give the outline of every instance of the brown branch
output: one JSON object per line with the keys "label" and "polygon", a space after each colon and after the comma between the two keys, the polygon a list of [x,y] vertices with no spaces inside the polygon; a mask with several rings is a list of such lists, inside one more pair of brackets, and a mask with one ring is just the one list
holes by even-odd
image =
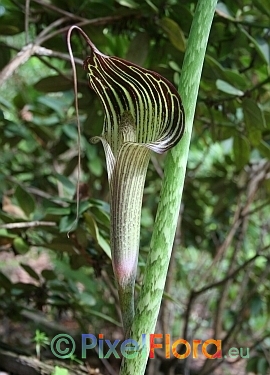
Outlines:
{"label": "brown branch", "polygon": [[41,39],[47,35],[48,35],[49,31],[50,31],[59,26],[65,22],[68,21],[68,18],[64,17],[64,18],[57,19],[57,20],[53,22],[48,26],[40,32],[36,39],[36,44],[41,44],[43,39]]}
{"label": "brown branch", "polygon": [[[243,323],[246,319],[244,312],[245,312],[246,308],[250,302],[251,297],[257,292],[258,285],[260,285],[268,278],[270,271],[269,267],[266,266],[264,272],[260,276],[257,282],[254,286],[249,292],[246,299],[243,301],[241,301],[241,309],[237,312],[235,321],[232,326],[229,330],[226,335],[222,340],[222,349],[226,351],[229,349],[230,344],[229,339],[236,336],[237,332],[241,329]],[[212,364],[213,363],[211,360],[207,359],[204,363],[203,367],[200,372],[200,375],[205,375],[212,374],[214,370],[221,365],[224,361],[224,357],[219,361],[215,362],[209,369],[207,365],[210,360]]]}
{"label": "brown branch", "polygon": [[[30,59],[33,55],[40,56],[45,56],[56,57],[67,61],[71,61],[69,55],[48,49],[35,44],[30,43],[21,50],[5,67],[0,73],[0,86],[10,77],[12,76],[14,72],[18,69],[19,66],[23,64]],[[74,61],[78,64],[82,65],[83,61],[80,59],[74,58]]]}
{"label": "brown branch", "polygon": [[[210,289],[212,289],[218,287],[222,285],[229,280],[232,279],[243,269],[250,263],[252,262],[260,256],[264,256],[263,254],[259,253],[258,253],[255,255],[240,266],[234,271],[224,278],[223,279],[211,284],[204,287],[196,291],[193,291],[196,297],[201,294]],[[270,248],[270,244],[269,246],[267,246],[262,250],[266,250]]]}
{"label": "brown branch", "polygon": [[30,0],[26,0],[25,7],[25,41],[27,45],[29,42],[29,21],[30,5]]}
{"label": "brown branch", "polygon": [[[64,58],[66,60],[70,61],[69,55],[64,54],[56,52],[53,52],[50,50],[40,46],[41,44],[59,34],[67,32],[71,25],[68,25],[49,34],[47,31],[65,21],[64,17],[61,19],[56,21],[50,25],[46,29],[41,32],[34,43],[30,43],[22,48],[22,49],[9,63],[0,73],[0,86],[11,76],[18,67],[26,62],[31,56],[36,55],[56,57]],[[105,25],[109,23],[117,21],[121,19],[126,18],[131,16],[131,14],[126,15],[119,15],[103,17],[98,18],[89,20],[83,19],[83,21],[79,22],[77,26],[83,26],[91,24],[94,25]],[[138,18],[142,17],[142,15],[135,14],[134,16]],[[73,60],[80,63],[83,61],[78,59]],[[45,7],[45,3],[41,2]]]}
{"label": "brown branch", "polygon": [[72,13],[71,13],[59,8],[58,7],[48,3],[41,0],[31,0],[39,4],[43,6],[41,7],[45,7],[58,13],[61,14],[70,19],[81,21],[87,21],[87,19],[79,16],[77,16]]}
{"label": "brown branch", "polygon": [[212,99],[201,99],[200,101],[205,103],[209,105],[209,106],[213,106],[221,103],[230,101],[238,99],[244,99],[245,97],[249,97],[252,92],[258,89],[259,89],[270,82],[270,77],[267,77],[267,78],[255,85],[251,88],[247,90],[241,95],[234,95],[222,97],[214,100]]}
{"label": "brown branch", "polygon": [[0,88],[6,79],[7,80],[14,72],[19,66],[23,64],[35,53],[38,46],[31,43],[22,48],[22,49],[4,68],[0,73]]}
{"label": "brown branch", "polygon": [[[23,375],[50,375],[54,373],[55,367],[52,365],[39,360],[36,358],[23,355],[19,355],[9,351],[0,348],[0,357],[1,369],[11,373]],[[67,368],[69,375],[85,375],[89,374],[86,367],[80,366],[80,369],[76,369],[72,368],[66,364],[63,365],[62,363],[58,361],[57,365]],[[93,370],[92,374],[101,374],[95,370]]]}

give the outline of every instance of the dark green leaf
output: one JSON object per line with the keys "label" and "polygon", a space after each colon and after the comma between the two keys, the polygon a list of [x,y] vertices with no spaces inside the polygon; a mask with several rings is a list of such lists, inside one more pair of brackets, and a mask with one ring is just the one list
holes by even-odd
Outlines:
{"label": "dark green leaf", "polygon": [[45,269],[43,270],[42,270],[41,274],[44,279],[48,281],[49,280],[53,280],[57,278],[57,277],[54,271],[53,270]]}
{"label": "dark green leaf", "polygon": [[55,174],[56,177],[63,185],[69,192],[70,194],[74,195],[75,191],[75,189],[76,189],[74,184],[70,181],[70,179],[65,176],[58,173]]}
{"label": "dark green leaf", "polygon": [[[48,248],[56,251],[59,253],[65,254],[63,253],[65,252],[73,254],[73,245],[71,240],[66,237],[64,238],[62,238],[58,236],[58,237],[54,239],[51,243],[46,246]],[[63,232],[65,232],[64,230]]]}
{"label": "dark green leaf", "polygon": [[31,217],[30,216],[33,212],[35,209],[35,203],[33,197],[25,190],[19,185],[17,187],[14,195],[20,207],[24,212],[27,217]]}
{"label": "dark green leaf", "polygon": [[21,237],[14,238],[13,245],[15,249],[18,253],[23,254],[27,253],[30,249],[28,245]]}
{"label": "dark green leaf", "polygon": [[257,8],[264,14],[265,12],[270,18],[270,4],[268,0],[254,0],[254,3]]}
{"label": "dark green leaf", "polygon": [[111,252],[110,247],[108,243],[103,237],[100,233],[96,222],[92,216],[90,214],[86,213],[85,212],[84,216],[88,229],[94,239],[101,248],[102,248],[109,258],[111,258]]}
{"label": "dark green leaf", "polygon": [[248,136],[249,140],[254,146],[258,146],[260,143],[262,136],[262,132],[265,128],[265,121],[263,113],[257,103],[251,99],[247,98],[245,98],[242,103],[245,123],[248,132]]}
{"label": "dark green leaf", "polygon": [[99,222],[107,227],[111,226],[110,225],[110,220],[109,215],[105,212],[101,210],[97,207],[93,207],[92,206],[91,211]]}
{"label": "dark green leaf", "polygon": [[249,88],[250,87],[249,83],[244,77],[244,76],[235,71],[227,69],[224,69],[224,70],[223,74],[227,82],[234,86],[235,87],[241,90],[245,90]]}
{"label": "dark green leaf", "polygon": [[72,85],[70,81],[59,75],[59,76],[53,75],[55,76],[50,76],[43,78],[37,82],[34,86],[35,89],[44,92],[58,92],[62,91],[71,90],[72,89]]}
{"label": "dark green leaf", "polygon": [[60,216],[65,215],[69,215],[71,210],[70,209],[69,207],[48,207],[45,212],[46,214],[51,215],[55,215]]}
{"label": "dark green leaf", "polygon": [[257,368],[258,374],[263,375],[267,375],[269,368],[269,364],[268,360],[264,357],[260,357],[257,364]]}
{"label": "dark green leaf", "polygon": [[233,149],[235,162],[238,169],[242,169],[249,161],[250,153],[250,148],[249,141],[244,137],[240,135],[236,135],[234,138],[233,145]]}
{"label": "dark green leaf", "polygon": [[245,98],[242,103],[244,114],[245,120],[247,127],[255,127],[260,129],[263,130],[266,128],[265,120],[263,112],[255,101],[251,99],[247,98]]}
{"label": "dark green leaf", "polygon": [[11,56],[11,52],[9,47],[8,47],[4,44],[1,43],[0,46],[1,51],[0,58],[0,70],[5,66],[7,65],[9,61]]}
{"label": "dark green leaf", "polygon": [[84,216],[87,226],[92,236],[95,240],[97,242],[98,242],[99,236],[99,232],[98,227],[95,220],[94,220],[93,216],[88,213],[85,213]]}
{"label": "dark green leaf", "polygon": [[59,225],[59,232],[62,233],[66,233],[70,231],[71,230],[75,230],[77,226],[77,223],[75,221],[75,216],[71,215],[73,216],[65,216],[61,218]]}
{"label": "dark green leaf", "polygon": [[[253,44],[256,50],[261,58],[265,63],[269,64],[269,46],[266,46],[265,48],[265,40],[263,44],[262,41],[258,43],[258,41],[252,36],[243,28],[241,28],[241,30]],[[267,53],[266,51],[267,48]]]}
{"label": "dark green leaf", "polygon": [[141,32],[136,35],[131,42],[129,46],[129,48],[126,57],[127,60],[132,62],[141,66],[143,66],[148,54],[149,48],[150,39],[148,34],[145,32]]}
{"label": "dark green leaf", "polygon": [[174,47],[175,47],[182,52],[184,52],[186,47],[186,43],[184,35],[182,30],[177,23],[173,20],[167,17],[164,17],[160,22],[161,28],[165,31]]}
{"label": "dark green leaf", "polygon": [[12,287],[12,283],[6,275],[1,272],[0,273],[0,287],[2,287],[6,289],[11,289]]}
{"label": "dark green leaf", "polygon": [[26,264],[20,263],[21,267],[33,278],[38,281],[40,280],[39,276],[30,266]]}
{"label": "dark green leaf", "polygon": [[269,159],[270,161],[270,144],[262,140],[261,140],[258,146],[257,147],[261,154],[263,156]]}

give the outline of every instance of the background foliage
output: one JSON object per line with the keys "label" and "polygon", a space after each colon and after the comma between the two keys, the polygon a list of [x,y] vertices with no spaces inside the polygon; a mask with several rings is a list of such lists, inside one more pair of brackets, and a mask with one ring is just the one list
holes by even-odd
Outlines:
{"label": "background foliage", "polygon": [[[109,219],[108,188],[104,157],[101,145],[91,145],[88,140],[101,132],[103,120],[102,108],[95,94],[88,88],[86,75],[81,62],[90,52],[77,34],[73,38],[73,51],[78,63],[79,103],[82,128],[82,170],[80,180],[80,219],[76,228],[72,227],[76,213],[75,199],[78,157],[77,135],[71,67],[66,44],[66,32],[72,24],[80,25],[102,53],[122,57],[160,73],[177,85],[179,80],[184,52],[196,2],[167,0],[146,0],[90,1],[34,0],[27,2],[2,0],[0,7],[0,84],[0,191],[2,206],[0,213],[0,315],[5,318],[2,328],[4,342],[17,347],[27,346],[34,353],[30,340],[38,326],[52,338],[55,333],[72,327],[75,335],[83,331],[96,334],[102,332],[113,338],[121,336],[119,312],[109,256]],[[269,76],[270,54],[270,5],[268,1],[219,1],[213,24],[200,89],[182,207],[176,239],[157,331],[190,340],[211,338],[222,339],[224,354],[230,346],[250,348],[250,359],[229,361],[223,360],[201,362],[166,360],[162,352],[147,368],[157,374],[181,373],[190,369],[195,373],[208,374],[221,367],[224,374],[240,370],[244,373],[268,374],[270,365],[270,235],[269,209],[270,175],[270,80]],[[138,283],[139,289],[154,220],[163,170],[163,156],[153,155],[145,187]],[[19,54],[31,51],[23,64],[14,65]],[[18,324],[25,339],[10,334]],[[10,67],[14,74],[7,77],[5,66]]]}

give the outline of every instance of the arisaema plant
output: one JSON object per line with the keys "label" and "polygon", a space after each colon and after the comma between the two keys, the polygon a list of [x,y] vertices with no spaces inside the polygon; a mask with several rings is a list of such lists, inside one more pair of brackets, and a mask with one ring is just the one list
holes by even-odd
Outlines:
{"label": "arisaema plant", "polygon": [[[91,48],[92,54],[85,62],[84,66],[88,71],[90,85],[101,98],[105,112],[105,119],[103,133],[99,138],[102,142],[105,150],[111,197],[111,245],[114,271],[118,285],[125,332],[138,343],[142,334],[153,333],[156,323],[165,283],[181,200],[193,121],[203,63],[217,0],[198,0],[186,50],[179,87],[183,101],[183,106],[175,88],[165,79],[154,73],[118,58],[106,56],[99,52],[86,35],[82,32]],[[134,300],[133,293],[137,264],[139,237],[139,226],[143,188],[146,170],[148,164],[150,151],[163,152],[172,148],[166,158],[163,185],[141,290],[133,318]],[[120,375],[143,375],[146,367],[147,356],[139,354],[123,360],[120,371]],[[185,110],[185,130],[184,134],[184,106]],[[176,145],[182,136],[182,141]]]}
{"label": "arisaema plant", "polygon": [[84,63],[84,69],[88,72],[89,84],[99,97],[102,103],[105,115],[103,130],[101,136],[93,138],[92,142],[101,141],[104,148],[106,160],[110,193],[111,221],[110,239],[112,256],[112,263],[118,290],[124,330],[126,335],[131,324],[134,314],[134,290],[137,268],[140,237],[140,223],[143,192],[146,174],[151,152],[163,153],[171,148],[181,139],[184,129],[184,111],[179,94],[176,89],[168,80],[156,73],[145,69],[118,57],[110,57],[101,53],[82,30],[74,25],[70,30],[77,29],[85,38],[90,47],[91,53]]}

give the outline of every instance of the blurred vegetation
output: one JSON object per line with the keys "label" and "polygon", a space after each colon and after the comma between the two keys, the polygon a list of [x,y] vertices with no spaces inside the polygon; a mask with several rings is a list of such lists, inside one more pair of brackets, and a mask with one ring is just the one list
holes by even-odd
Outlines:
{"label": "blurred vegetation", "polygon": [[[76,228],[72,227],[76,216],[76,192],[78,157],[77,133],[72,75],[66,42],[67,29],[74,24],[80,25],[101,52],[127,59],[163,75],[177,86],[185,49],[196,1],[178,0],[83,0],[79,3],[75,0],[32,0],[28,8],[27,2],[16,0],[0,0],[0,68],[5,74],[0,75],[0,227],[0,315],[3,319],[2,340],[16,347],[30,346],[36,352],[31,339],[14,338],[9,334],[19,321],[22,325],[20,329],[34,333],[38,327],[47,332],[51,339],[56,332],[48,323],[55,322],[60,333],[68,320],[76,332],[106,333],[109,339],[121,334],[117,296],[110,263],[108,183],[102,146],[89,144],[90,137],[101,134],[103,119],[102,107],[97,97],[88,87],[86,73],[82,68],[82,62],[90,52],[77,34],[73,35],[73,52],[77,62],[80,116],[82,128],[82,168],[80,178],[80,217]],[[181,213],[157,332],[188,340],[213,338],[221,339],[224,353],[231,347],[250,348],[250,358],[242,361],[243,373],[270,374],[270,222],[269,217],[270,197],[270,4],[267,0],[229,0],[218,3],[211,33],[200,88]],[[164,157],[153,154],[147,177],[142,214],[141,246],[138,275],[139,290],[152,231],[162,178]],[[191,361],[167,360],[161,355],[149,364],[148,371],[156,365],[155,374],[181,373],[191,368],[194,374],[212,374],[216,367],[221,367],[223,374],[232,373],[239,360],[205,361],[198,370]],[[14,67],[20,52],[25,54],[25,45],[31,52],[24,63]],[[35,264],[43,253],[48,257],[41,271]],[[29,275],[26,283],[18,275],[18,270]],[[5,69],[8,65],[13,73],[8,78]]]}

